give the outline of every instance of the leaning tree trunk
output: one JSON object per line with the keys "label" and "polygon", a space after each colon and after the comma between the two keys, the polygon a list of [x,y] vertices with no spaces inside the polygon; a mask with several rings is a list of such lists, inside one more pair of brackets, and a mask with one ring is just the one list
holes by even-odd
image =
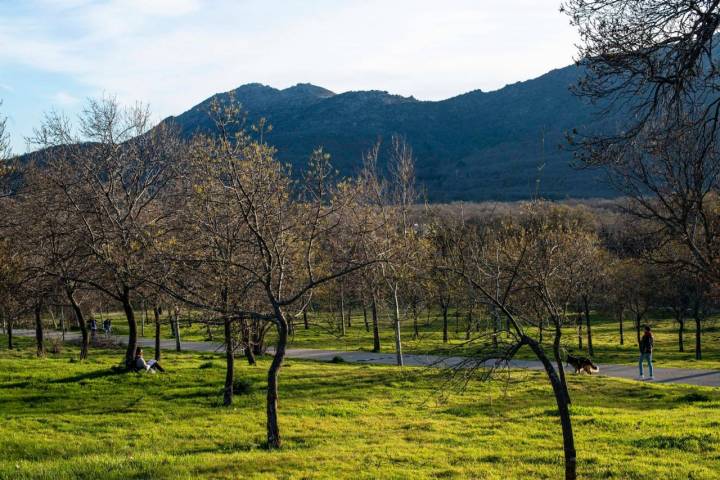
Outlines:
{"label": "leaning tree trunk", "polygon": [[82,360],[88,358],[89,346],[89,336],[87,326],[81,309],[74,296],[74,292],[67,288],[66,294],[70,302],[78,324],[81,331],[81,342],[80,359]]}
{"label": "leaning tree trunk", "polygon": [[381,347],[380,343],[379,328],[378,320],[376,299],[374,295],[373,295],[371,307],[372,322],[373,332],[373,352],[380,352]]}
{"label": "leaning tree trunk", "polygon": [[128,370],[132,369],[135,361],[135,354],[137,347],[137,323],[135,317],[133,308],[130,302],[130,292],[128,287],[124,287],[122,296],[121,297],[121,301],[128,324],[129,330],[128,339],[128,343],[125,356],[125,365]]}
{"label": "leaning tree trunk", "polygon": [[396,361],[398,366],[404,366],[402,347],[401,334],[400,313],[400,309],[398,293],[398,287],[396,284],[393,290],[394,306],[394,321],[396,356]]}
{"label": "leaning tree trunk", "polygon": [[154,346],[155,350],[155,357],[156,361],[159,361],[161,356],[161,347],[160,343],[161,337],[161,311],[159,306],[155,306],[153,309],[155,324]]}
{"label": "leaning tree trunk", "polygon": [[571,404],[571,399],[568,388],[560,349],[561,345],[561,336],[562,332],[560,320],[554,320],[555,328],[555,336],[553,342],[553,351],[562,388],[567,403]]}
{"label": "leaning tree trunk", "polygon": [[42,303],[37,303],[34,310],[35,323],[35,327],[37,350],[37,357],[45,357],[44,335],[44,331],[43,327],[41,313],[42,315]]}
{"label": "leaning tree trunk", "polygon": [[225,340],[226,360],[226,375],[224,389],[223,404],[227,406],[231,405],[233,401],[234,368],[234,348],[232,334],[232,326],[230,317],[225,316],[223,319]]}
{"label": "leaning tree trunk", "polygon": [[284,361],[288,339],[288,324],[284,314],[278,306],[275,306],[276,323],[278,334],[278,338],[274,357],[268,372],[267,399],[267,441],[269,449],[275,449],[280,448],[282,444],[281,439],[278,421],[278,375]]}
{"label": "leaning tree trunk", "polygon": [[565,480],[575,480],[577,476],[576,472],[577,462],[572,425],[569,409],[569,404],[566,397],[562,383],[551,363],[540,344],[530,338],[525,337],[525,341],[530,347],[541,362],[544,368],[552,386],[558,408],[561,424],[563,439],[565,466]]}

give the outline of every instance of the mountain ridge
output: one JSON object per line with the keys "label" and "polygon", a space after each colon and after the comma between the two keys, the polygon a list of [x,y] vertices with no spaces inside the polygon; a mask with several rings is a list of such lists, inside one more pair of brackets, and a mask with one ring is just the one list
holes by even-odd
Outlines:
{"label": "mountain ridge", "polygon": [[493,91],[474,90],[442,100],[420,100],[377,90],[336,93],[311,83],[300,83],[282,90],[257,83],[242,85],[232,91],[215,94],[184,113],[163,120],[177,125],[183,135],[189,136],[198,131],[213,132],[213,127],[206,112],[211,100],[227,101],[234,95],[252,122],[263,116],[274,128],[267,138],[278,150],[278,158],[301,170],[314,147],[323,146],[342,175],[351,175],[360,168],[362,156],[379,138],[384,140],[385,149],[380,160],[381,166],[388,158],[387,144],[392,135],[403,135],[414,148],[418,181],[426,188],[429,200],[440,202],[449,201],[520,200],[539,195],[550,199],[608,197],[616,196],[599,171],[571,168],[572,153],[563,148],[566,132],[575,129],[588,131],[618,129],[620,117],[597,117],[594,107],[573,96],[569,89],[580,78],[581,68],[573,65],[552,70],[534,79],[510,84]]}

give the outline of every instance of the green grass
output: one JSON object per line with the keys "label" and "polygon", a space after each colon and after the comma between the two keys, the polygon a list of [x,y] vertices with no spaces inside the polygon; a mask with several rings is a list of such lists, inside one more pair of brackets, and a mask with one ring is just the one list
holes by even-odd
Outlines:
{"label": "green grass", "polygon": [[[720,319],[715,318],[707,320],[703,327],[703,360],[696,361],[694,351],[694,322],[686,322],[685,342],[685,352],[679,352],[678,345],[677,325],[672,318],[655,314],[642,321],[652,325],[656,341],[654,360],[659,367],[702,368],[720,368]],[[352,314],[352,327],[346,327],[345,335],[341,335],[337,317],[325,312],[310,315],[311,327],[305,330],[300,319],[291,340],[291,348],[304,348],[350,350],[371,350],[373,346],[372,333],[365,330],[362,312],[355,309]],[[461,314],[457,320],[452,309],[449,316],[449,343],[442,343],[442,319],[439,311],[423,312],[419,319],[419,337],[413,338],[412,323],[408,315],[404,318],[401,332],[404,351],[408,353],[430,353],[460,355],[467,352],[465,336],[465,314]],[[592,322],[594,352],[593,359],[600,363],[635,364],[638,357],[635,332],[632,321],[625,320],[625,345],[620,345],[618,323],[593,313]],[[196,321],[189,325],[185,319],[181,326],[181,341],[206,341],[210,339],[207,326]],[[394,352],[394,333],[388,316],[381,311],[380,320],[381,352]],[[576,329],[572,325],[563,329],[563,347],[572,352],[579,352]],[[108,315],[113,321],[113,333],[126,336],[128,330],[123,312],[112,312]],[[144,329],[144,338],[154,337],[154,327],[152,311],[147,311],[148,321]],[[162,337],[166,339],[172,338],[170,326],[164,313],[161,327]],[[212,326],[211,331],[212,341],[223,342],[223,330],[221,326]],[[136,314],[140,333],[144,315],[139,310]],[[587,336],[583,325],[583,350],[587,356]],[[518,358],[533,358],[531,351],[521,351]],[[267,337],[268,344],[273,344],[274,336],[272,332]],[[546,345],[550,348],[551,337],[545,333]],[[97,316],[100,328],[101,317]]]}
{"label": "green grass", "polygon": [[[677,325],[673,319],[655,314],[643,321],[652,325],[656,341],[654,360],[656,365],[662,367],[701,368],[720,368],[720,321],[716,318],[706,321],[703,328],[703,360],[695,360],[694,347],[694,324],[688,320],[686,325],[685,342],[685,352],[679,352],[678,346]],[[305,348],[351,350],[371,350],[373,346],[372,333],[365,330],[362,312],[354,309],[351,327],[347,327],[345,335],[341,335],[337,318],[326,312],[310,315],[311,327],[306,331],[300,322],[291,338],[291,348]],[[442,321],[439,311],[432,311],[429,318],[424,311],[420,316],[418,338],[413,338],[412,322],[406,315],[401,332],[404,351],[408,353],[432,353],[461,355],[467,351],[465,336],[465,314],[459,315],[457,324],[453,310],[449,314],[449,343],[442,343]],[[593,313],[592,322],[594,352],[593,359],[600,363],[636,364],[638,355],[634,327],[630,320],[625,320],[625,344],[620,346],[618,323]],[[181,327],[181,340],[186,341],[209,341],[206,325],[196,322],[189,326],[186,320]],[[388,316],[381,311],[380,320],[381,351],[394,352],[394,333]],[[571,352],[579,352],[576,328],[569,326],[563,330],[563,346]],[[113,332],[119,335],[127,335],[127,325],[122,312],[112,312],[109,317],[113,319]],[[148,314],[149,321],[144,330],[144,337],[151,338],[155,335],[151,310]],[[212,340],[219,342],[223,340],[222,326],[211,328]],[[167,339],[171,338],[171,330],[164,314],[162,328],[162,336]],[[587,336],[583,325],[583,350],[587,356]],[[521,351],[518,358],[533,358],[530,351]],[[271,331],[267,339],[270,345],[275,339]],[[551,337],[545,334],[546,345],[550,348]],[[136,314],[140,325],[143,315],[139,310]]]}
{"label": "green grass", "polygon": [[[529,372],[514,373],[510,381],[471,382],[465,391],[441,395],[439,379],[426,370],[377,366],[289,361],[281,374],[280,420],[285,446],[280,452],[264,450],[264,392],[267,358],[253,369],[238,361],[237,377],[250,384],[247,393],[237,396],[233,408],[220,407],[224,371],[222,358],[214,355],[166,352],[163,362],[168,374],[114,374],[111,369],[122,358],[122,351],[92,351],[88,362],[76,362],[76,347],[67,346],[63,353],[36,360],[31,339],[19,339],[20,350],[10,352],[5,349],[6,339],[0,338],[0,479],[122,478],[385,479],[475,478],[480,479],[561,478],[562,458],[560,431],[550,389],[542,374]],[[676,385],[649,384],[597,377],[571,376],[572,412],[578,451],[580,479],[707,479],[716,478],[720,462],[720,393],[715,389]]]}

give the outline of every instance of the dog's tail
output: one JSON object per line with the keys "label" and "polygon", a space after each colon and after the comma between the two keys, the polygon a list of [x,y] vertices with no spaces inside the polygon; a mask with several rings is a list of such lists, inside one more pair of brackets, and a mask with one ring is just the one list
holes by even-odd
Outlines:
{"label": "dog's tail", "polygon": [[596,365],[591,362],[590,365],[590,371],[593,373],[597,373],[600,371],[599,366]]}

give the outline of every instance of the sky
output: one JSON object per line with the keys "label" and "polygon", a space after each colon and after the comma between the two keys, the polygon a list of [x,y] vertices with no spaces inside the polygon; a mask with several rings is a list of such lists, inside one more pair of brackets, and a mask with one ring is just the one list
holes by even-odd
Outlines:
{"label": "sky", "polygon": [[215,93],[227,91],[246,83],[258,82],[282,89],[306,81],[338,92],[375,89],[425,100],[440,100],[476,89],[491,91],[517,81],[530,79],[573,62],[577,35],[559,9],[560,0],[131,0],[0,0],[0,114],[7,117],[14,153],[26,152],[25,138],[42,122],[44,113],[54,109],[75,116],[87,98],[111,95],[128,104],[138,102],[149,104],[155,120],[181,113]]}

